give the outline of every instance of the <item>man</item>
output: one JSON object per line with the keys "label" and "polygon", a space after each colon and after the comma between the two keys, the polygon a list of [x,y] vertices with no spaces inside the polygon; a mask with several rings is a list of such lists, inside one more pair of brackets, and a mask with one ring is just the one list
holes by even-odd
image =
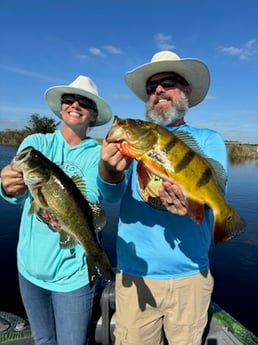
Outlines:
{"label": "man", "polygon": [[[160,345],[164,343],[164,334],[169,344],[182,345],[201,345],[202,336],[207,320],[207,313],[213,288],[213,278],[209,270],[209,261],[208,254],[212,236],[210,217],[210,210],[206,210],[204,219],[200,225],[191,220],[187,213],[187,203],[179,187],[167,181],[160,182],[159,196],[164,209],[148,203],[137,183],[136,161],[122,155],[115,144],[103,141],[99,170],[98,185],[104,198],[110,202],[121,201],[117,243],[118,271],[116,278],[116,345]],[[146,120],[154,122],[167,128],[171,131],[184,131],[189,133],[197,142],[204,154],[216,160],[227,170],[227,151],[222,137],[216,132],[207,128],[201,129],[191,127],[185,123],[185,116],[189,107],[195,106],[205,98],[209,88],[210,76],[207,66],[200,60],[187,58],[182,59],[172,51],[161,51],[154,55],[151,61],[125,74],[125,81],[134,93],[146,103]]]}

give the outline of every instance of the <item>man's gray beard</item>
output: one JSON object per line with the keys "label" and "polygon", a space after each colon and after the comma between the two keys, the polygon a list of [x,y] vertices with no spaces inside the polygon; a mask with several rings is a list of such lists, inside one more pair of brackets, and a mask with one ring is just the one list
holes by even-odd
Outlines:
{"label": "man's gray beard", "polygon": [[147,121],[150,121],[160,125],[165,126],[171,124],[172,124],[183,118],[186,114],[189,108],[188,104],[188,100],[184,92],[181,91],[179,99],[178,99],[174,105],[167,108],[160,107],[160,109],[158,110],[154,110],[150,107],[149,103],[146,104],[145,117]]}

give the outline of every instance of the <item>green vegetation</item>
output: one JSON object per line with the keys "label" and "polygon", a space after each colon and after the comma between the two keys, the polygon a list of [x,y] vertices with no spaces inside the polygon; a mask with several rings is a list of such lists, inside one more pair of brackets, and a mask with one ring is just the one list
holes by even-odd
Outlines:
{"label": "green vegetation", "polygon": [[4,145],[17,146],[21,143],[24,138],[29,135],[35,133],[50,133],[54,132],[61,122],[55,122],[54,119],[46,117],[47,116],[40,117],[40,115],[36,113],[33,113],[28,121],[28,125],[23,128],[25,129],[19,130],[14,130],[8,129],[4,131],[0,131],[0,144]]}
{"label": "green vegetation", "polygon": [[232,164],[236,163],[234,164],[240,163],[248,159],[258,159],[258,144],[245,144],[239,143],[233,142],[235,143],[230,142],[226,142],[228,153],[229,159],[231,163]]}

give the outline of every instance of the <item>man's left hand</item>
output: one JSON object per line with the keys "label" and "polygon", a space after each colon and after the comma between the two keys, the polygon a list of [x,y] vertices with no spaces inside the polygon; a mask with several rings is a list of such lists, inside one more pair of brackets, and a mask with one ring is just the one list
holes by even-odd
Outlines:
{"label": "man's left hand", "polygon": [[163,181],[162,185],[159,190],[159,195],[163,205],[168,211],[174,214],[180,215],[183,216],[187,214],[187,206],[186,199],[183,193],[178,185],[170,182],[168,181]]}

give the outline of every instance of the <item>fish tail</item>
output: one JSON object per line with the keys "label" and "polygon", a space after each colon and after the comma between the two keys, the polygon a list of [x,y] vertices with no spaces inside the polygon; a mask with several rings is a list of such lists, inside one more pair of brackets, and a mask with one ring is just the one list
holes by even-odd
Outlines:
{"label": "fish tail", "polygon": [[115,274],[113,270],[109,260],[104,251],[101,251],[100,255],[99,255],[97,260],[92,260],[92,258],[91,257],[87,257],[88,272],[89,278],[89,285],[92,287],[94,284],[95,280],[99,277],[104,277],[102,278],[108,281],[114,281],[115,279]]}
{"label": "fish tail", "polygon": [[228,207],[226,211],[224,214],[223,218],[215,215],[214,228],[214,243],[220,243],[226,240],[232,239],[233,238],[243,231],[243,230],[247,225],[246,221],[231,207]]}
{"label": "fish tail", "polygon": [[103,250],[100,258],[99,261],[99,263],[101,274],[105,280],[112,281],[116,280],[115,279],[115,274],[113,270],[109,260],[105,252]]}

